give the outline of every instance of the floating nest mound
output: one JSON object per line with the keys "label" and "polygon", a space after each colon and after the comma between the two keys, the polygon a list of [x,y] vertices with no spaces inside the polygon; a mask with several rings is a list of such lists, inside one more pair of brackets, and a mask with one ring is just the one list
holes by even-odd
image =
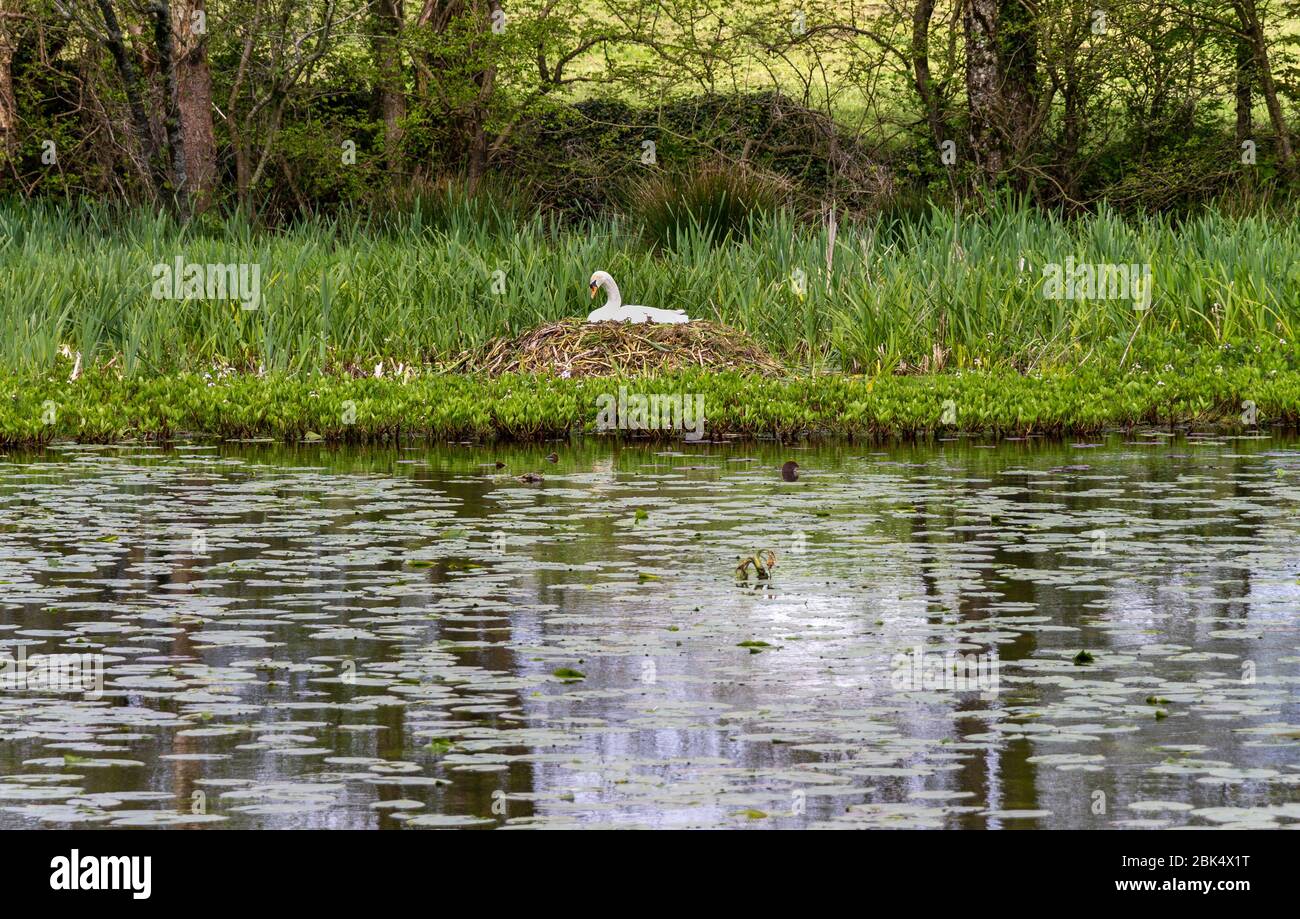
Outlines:
{"label": "floating nest mound", "polygon": [[613,322],[590,323],[579,319],[570,319],[537,327],[514,337],[495,338],[479,351],[464,354],[452,369],[495,376],[511,372],[566,377],[630,376],[665,373],[692,368],[720,371],[730,370],[777,376],[785,371],[781,364],[746,334],[736,329],[703,320],[682,324],[664,324]]}

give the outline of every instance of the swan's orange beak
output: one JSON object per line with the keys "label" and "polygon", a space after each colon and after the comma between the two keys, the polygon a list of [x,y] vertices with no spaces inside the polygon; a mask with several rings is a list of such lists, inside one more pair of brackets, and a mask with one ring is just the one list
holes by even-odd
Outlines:
{"label": "swan's orange beak", "polygon": [[594,298],[598,289],[598,285],[593,281],[589,286],[590,293],[589,298]]}

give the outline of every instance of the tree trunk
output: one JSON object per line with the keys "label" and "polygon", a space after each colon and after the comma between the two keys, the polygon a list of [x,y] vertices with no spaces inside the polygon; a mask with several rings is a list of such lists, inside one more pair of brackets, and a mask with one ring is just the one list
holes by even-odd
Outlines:
{"label": "tree trunk", "polygon": [[[476,91],[472,99],[462,102],[453,95],[444,94],[439,84],[440,75],[445,71],[457,72],[463,68],[463,61],[444,61],[435,53],[417,55],[417,91],[422,94],[432,93],[445,108],[453,129],[451,156],[463,162],[468,192],[474,195],[486,173],[492,151],[492,142],[486,133],[497,74],[496,66],[490,64],[470,76]],[[477,55],[480,41],[490,41],[494,17],[502,8],[500,0],[473,0],[467,5],[465,0],[425,0],[416,22],[417,28],[428,29],[435,35],[444,34],[458,15],[465,13],[472,16],[476,37],[470,44],[468,55]]]}
{"label": "tree trunk", "polygon": [[176,206],[182,217],[191,215],[191,195],[186,166],[185,140],[181,122],[175,48],[173,38],[171,9],[168,0],[153,0],[148,9],[154,25],[154,42],[164,83],[164,121],[169,155],[171,192]]}
{"label": "tree trunk", "polygon": [[17,0],[0,0],[0,162],[4,162],[17,146],[17,107],[13,84],[12,68],[17,36]]}
{"label": "tree trunk", "polygon": [[1234,4],[1245,36],[1250,42],[1254,56],[1257,77],[1277,140],[1280,161],[1283,169],[1290,174],[1294,169],[1294,155],[1288,126],[1279,100],[1276,86],[1271,70],[1267,42],[1263,30],[1255,0],[1238,0]]}
{"label": "tree trunk", "polygon": [[998,0],[966,0],[963,17],[966,46],[966,83],[969,112],[969,143],[971,154],[984,180],[991,183],[1004,171],[1005,161],[997,123],[1002,115],[1001,94],[1002,84],[997,43]]}
{"label": "tree trunk", "polygon": [[[475,76],[479,91],[473,114],[473,132],[470,149],[470,166],[469,189],[471,195],[477,192],[480,181],[487,172],[490,144],[487,134],[487,124],[491,100],[494,94],[497,69],[495,65],[491,65]],[[500,0],[487,0],[487,19],[482,25],[484,35],[490,36],[495,17],[502,9]]]}
{"label": "tree trunk", "polygon": [[1039,128],[1038,103],[1037,20],[1028,0],[964,0],[963,22],[966,45],[966,76],[970,121],[970,143],[972,155],[984,181],[991,184],[1008,169],[1012,156],[1019,158],[1029,149]]}
{"label": "tree trunk", "polygon": [[162,198],[165,178],[159,171],[157,160],[157,150],[142,98],[139,75],[134,63],[126,48],[123,33],[115,12],[109,0],[97,0],[97,5],[105,24],[108,46],[123,84],[131,119],[132,132],[136,137],[144,161],[143,172],[156,197]]}
{"label": "tree trunk", "polygon": [[236,167],[236,193],[239,207],[247,212],[250,206],[251,170],[249,146],[238,109],[239,101],[253,55],[255,40],[255,31],[261,25],[261,3],[257,0],[254,10],[253,25],[245,35],[238,63],[227,101],[227,117],[226,122]]}
{"label": "tree trunk", "polygon": [[1039,93],[1037,25],[1033,11],[1025,0],[1002,0],[996,31],[1004,115],[1000,122],[1008,150],[1018,156],[1023,154],[1032,144]]}
{"label": "tree trunk", "polygon": [[212,79],[207,53],[207,32],[195,33],[196,14],[206,14],[205,0],[172,0],[174,34],[176,38],[176,77],[187,180],[195,212],[202,212],[210,206],[217,181],[216,146],[212,110]]}
{"label": "tree trunk", "polygon": [[395,174],[402,173],[403,160],[401,146],[403,135],[402,122],[406,115],[405,81],[401,63],[400,37],[405,15],[402,0],[373,0],[373,44],[379,77],[376,88],[379,111],[384,123],[385,150],[389,171]]}
{"label": "tree trunk", "polygon": [[476,110],[472,115],[469,122],[469,141],[466,155],[467,163],[467,191],[471,196],[476,193],[483,178],[487,172],[489,144],[482,111]]}
{"label": "tree trunk", "polygon": [[935,0],[917,0],[913,13],[913,27],[911,53],[917,91],[936,147],[946,140],[941,102],[936,94],[929,61],[929,32],[935,6]]}

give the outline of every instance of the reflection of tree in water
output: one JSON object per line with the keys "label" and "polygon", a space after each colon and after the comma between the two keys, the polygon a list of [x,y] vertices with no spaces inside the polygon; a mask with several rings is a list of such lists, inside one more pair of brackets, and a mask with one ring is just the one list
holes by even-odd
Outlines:
{"label": "reflection of tree in water", "polygon": [[[1038,605],[1037,588],[1029,581],[1001,578],[995,572],[1006,565],[1036,567],[1043,562],[1036,556],[1009,549],[1009,525],[983,512],[991,498],[980,495],[984,488],[1007,485],[1007,478],[998,475],[1010,457],[1000,450],[997,459],[980,451],[953,445],[946,450],[941,475],[948,481],[944,498],[917,497],[910,518],[910,543],[924,547],[918,571],[931,625],[940,626],[954,614],[959,622],[979,622],[1001,614],[992,607],[1012,602]],[[1027,742],[995,743],[989,751],[971,750],[955,773],[955,790],[975,793],[973,798],[955,799],[957,805],[973,804],[993,809],[1035,809],[1038,805],[1036,766],[1025,761],[1030,754]],[[1000,707],[1015,690],[1002,681],[998,697],[989,702],[973,691],[951,694],[953,740],[962,741],[966,735],[987,733],[992,724],[979,714]],[[977,646],[960,653],[995,656],[1001,662],[1029,658],[1037,648],[1035,633],[1021,630],[1009,643],[979,642],[979,632],[958,632],[963,643]],[[978,814],[960,815],[956,824],[966,828],[984,828],[994,822]],[[1019,450],[1023,461],[1037,465],[1051,457]],[[984,522],[989,529],[973,532],[947,529]],[[955,553],[980,555],[976,564],[965,564],[971,560],[950,558]],[[1005,498],[998,498],[994,507],[1008,506]],[[934,647],[934,653],[946,653],[948,647]],[[977,483],[970,481],[978,475],[988,481]],[[934,779],[945,784],[943,772]],[[952,577],[954,567],[962,573]]]}

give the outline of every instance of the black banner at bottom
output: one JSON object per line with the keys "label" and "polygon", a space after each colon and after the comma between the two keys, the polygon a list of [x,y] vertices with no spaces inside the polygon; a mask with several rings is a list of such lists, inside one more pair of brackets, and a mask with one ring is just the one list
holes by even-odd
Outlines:
{"label": "black banner at bottom", "polygon": [[853,889],[858,896],[920,897],[946,909],[969,897],[987,907],[989,894],[1050,897],[1045,902],[1093,904],[1098,896],[1151,904],[1232,906],[1258,894],[1284,896],[1291,888],[1282,875],[1294,861],[1285,834],[1274,832],[885,832],[671,832],[568,832],[560,839],[553,833],[446,833],[322,831],[42,831],[0,833],[5,888],[13,904],[34,900],[67,906],[109,902],[128,911],[158,905],[373,908],[380,902],[486,896],[516,896],[528,902],[574,909],[574,898],[608,889],[625,897],[639,889],[663,895],[677,887],[683,899],[731,904],[757,897],[768,907],[773,897],[798,901]]}

